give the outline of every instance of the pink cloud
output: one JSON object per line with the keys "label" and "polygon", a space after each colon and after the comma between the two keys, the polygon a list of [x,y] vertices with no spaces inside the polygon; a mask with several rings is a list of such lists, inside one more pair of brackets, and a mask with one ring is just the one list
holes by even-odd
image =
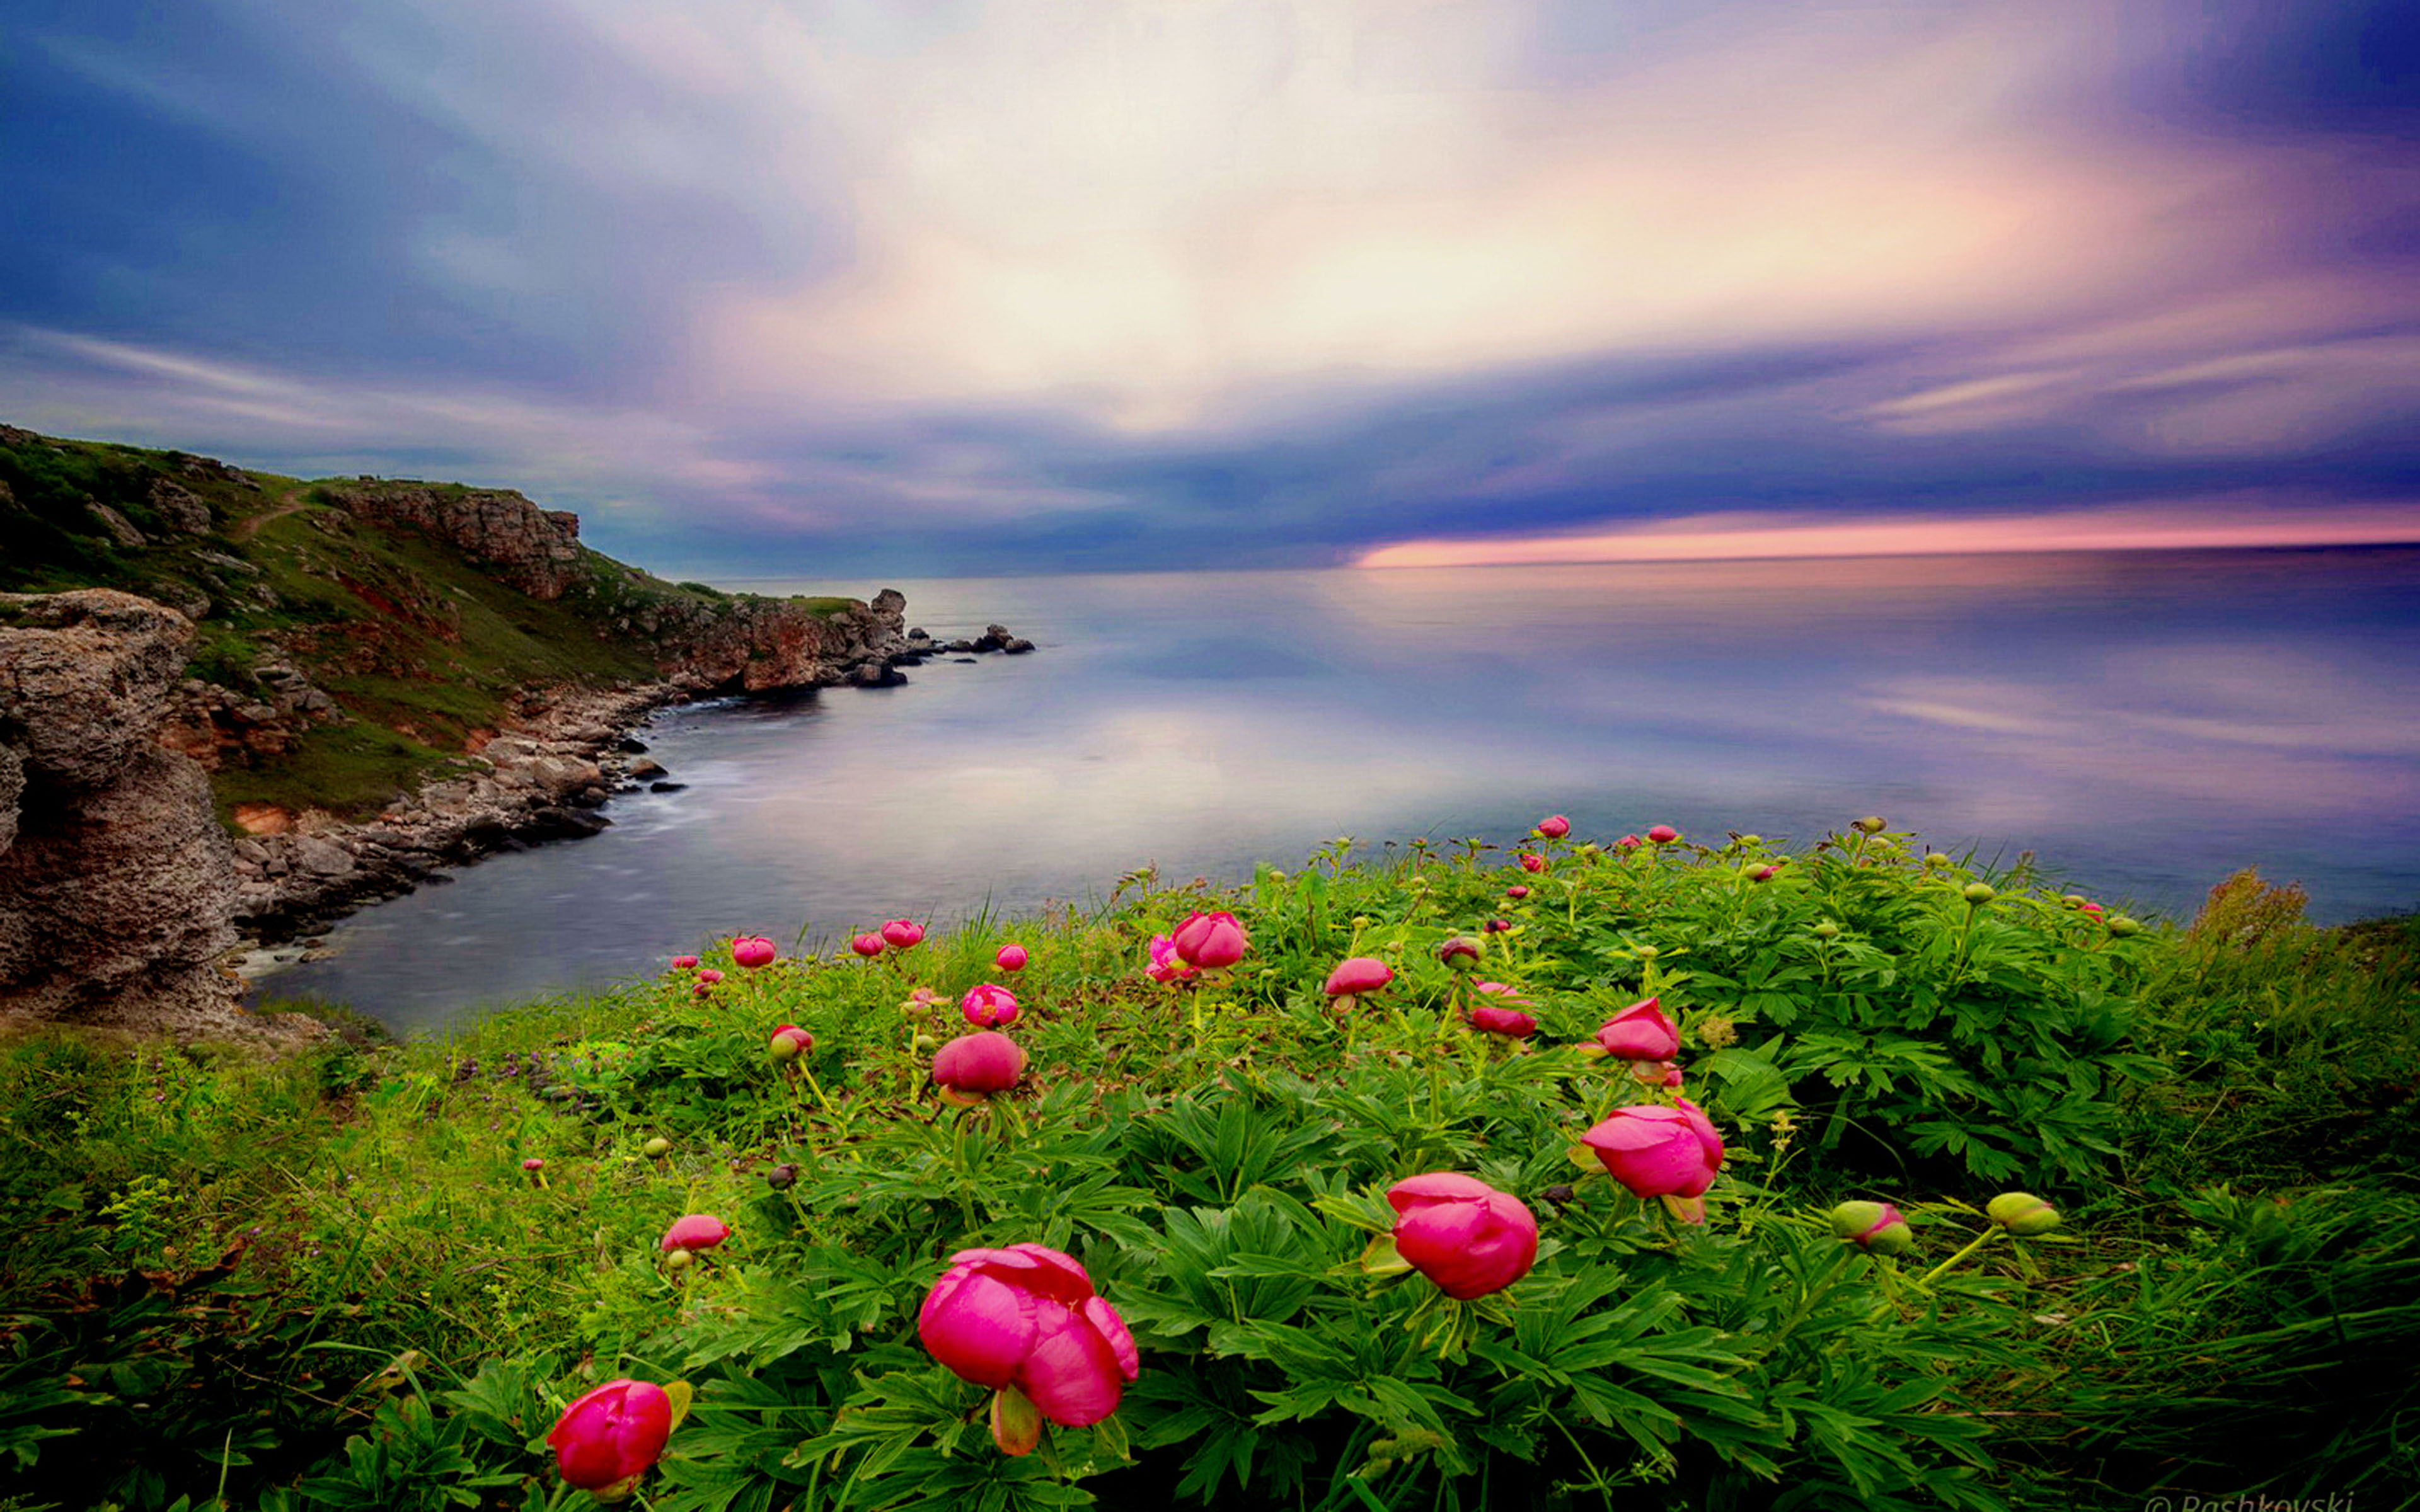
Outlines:
{"label": "pink cloud", "polygon": [[2284,506],[2261,501],[2238,501],[2139,504],[1988,518],[1883,517],[1843,520],[1799,516],[1699,517],[1643,523],[1584,535],[1418,540],[1399,543],[1362,553],[1352,564],[1365,569],[1589,563],[1945,555],[2420,543],[2420,501],[2375,505]]}

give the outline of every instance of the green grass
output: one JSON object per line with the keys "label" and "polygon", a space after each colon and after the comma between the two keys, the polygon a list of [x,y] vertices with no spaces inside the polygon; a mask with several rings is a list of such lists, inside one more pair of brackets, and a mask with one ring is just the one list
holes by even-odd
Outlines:
{"label": "green grass", "polygon": [[228,766],[214,776],[212,798],[221,819],[234,830],[233,810],[246,804],[274,804],[294,811],[315,807],[345,819],[371,818],[417,783],[457,768],[463,758],[420,743],[373,723],[324,726],[305,733],[283,759],[256,767]]}
{"label": "green grass", "polygon": [[[686,972],[500,1012],[445,1038],[387,1047],[362,1034],[286,1060],[51,1035],[0,1046],[0,1188],[23,1217],[0,1260],[0,1464],[15,1453],[28,1493],[158,1509],[226,1485],[233,1506],[527,1506],[552,1483],[538,1436],[569,1396],[615,1375],[690,1381],[699,1404],[644,1493],[658,1509],[1163,1503],[1239,1507],[2142,1505],[2148,1496],[2354,1496],[2388,1507],[2419,1480],[2407,1357],[2420,1346],[2420,1202],[2412,921],[2323,933],[2283,920],[2258,940],[2161,927],[2126,938],[2016,878],[1970,908],[1964,870],[1920,868],[1901,837],[1843,835],[1757,885],[1740,844],[1621,858],[1559,845],[1542,877],[1477,848],[1323,856],[1225,893],[1127,882],[1098,910],[979,922],[878,963],[799,952],[694,997]],[[1043,1455],[1003,1461],[983,1439],[980,1398],[917,1347],[915,1307],[953,1249],[1030,1240],[1077,1253],[1139,1336],[1144,1369],[1110,1429],[1054,1430]],[[1573,1168],[1564,1146],[1609,1105],[1652,1095],[1565,1047],[1650,991],[1683,1027],[1685,1077],[1729,1146],[1702,1230]],[[1438,1168],[1472,1173],[1528,1201],[1548,1242],[1533,1274],[1492,1302],[1446,1305],[1421,1278],[1377,1286],[1357,1262],[1390,1180]],[[919,1036],[956,1033],[955,997],[994,979],[1016,988],[1029,1074],[1007,1105],[954,1112],[934,1102]],[[1438,942],[1502,914],[1481,972],[1534,997],[1544,1030],[1522,1052],[1460,1031]],[[1188,993],[1143,978],[1146,943],[1196,907],[1238,912],[1252,950],[1225,980]],[[1845,1250],[1821,1214],[1849,1196],[1898,1202],[1923,1251],[1900,1265]],[[2066,1215],[2055,1235],[1997,1244],[1928,1283],[2007,1187],[2045,1196]],[[688,1211],[721,1213],[737,1237],[699,1271],[666,1272],[655,1238]],[[1396,983],[1342,1014],[1318,990],[1335,961],[1357,952],[1393,961]],[[812,1082],[765,1055],[780,1023],[813,1030]],[[1033,953],[1014,980],[989,964],[1010,938]],[[2053,1088],[2063,1117],[2029,1122],[2033,1085]],[[125,1281],[169,1277],[177,1308]]]}

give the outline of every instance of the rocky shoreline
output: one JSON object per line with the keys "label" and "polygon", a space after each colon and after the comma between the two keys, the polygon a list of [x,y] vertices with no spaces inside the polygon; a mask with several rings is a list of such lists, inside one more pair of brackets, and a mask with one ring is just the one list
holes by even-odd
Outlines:
{"label": "rocky shoreline", "polygon": [[[655,712],[718,692],[691,678],[601,689],[555,689],[529,698],[514,720],[465,758],[463,774],[422,786],[368,822],[348,822],[310,810],[278,831],[235,840],[237,974],[253,980],[306,958],[327,927],[362,907],[449,879],[449,870],[536,843],[594,836],[613,823],[601,810],[617,795],[680,789],[634,733]],[[1033,643],[995,624],[980,637],[939,642],[919,628],[881,638],[809,687],[885,687],[906,683],[901,671],[943,654],[970,660],[985,653],[1026,654]]]}
{"label": "rocky shoreline", "polygon": [[1021,653],[1033,648],[996,625],[979,639],[944,643],[903,627],[905,599],[893,591],[817,619],[777,603],[721,636],[690,630],[681,651],[665,650],[661,680],[524,690],[511,701],[507,718],[436,780],[424,782],[369,820],[349,822],[323,810],[238,812],[251,833],[232,838],[215,816],[208,771],[217,760],[264,752],[320,722],[351,717],[320,699],[306,677],[271,678],[257,708],[184,672],[196,630],[187,615],[151,600],[109,589],[0,597],[0,1024],[61,1022],[192,1035],[277,1033],[278,1026],[237,1010],[239,960],[257,970],[287,941],[501,850],[600,832],[611,821],[597,811],[614,793],[671,783],[629,732],[659,708],[717,693],[902,684],[902,671],[939,654]]}

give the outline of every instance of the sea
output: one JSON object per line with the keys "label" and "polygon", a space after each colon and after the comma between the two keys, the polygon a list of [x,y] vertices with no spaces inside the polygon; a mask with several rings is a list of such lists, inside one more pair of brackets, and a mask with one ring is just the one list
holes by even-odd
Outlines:
{"label": "sea", "polygon": [[682,791],[614,797],[603,834],[493,857],[338,923],[317,958],[266,978],[260,995],[345,1001],[403,1031],[441,1034],[504,1003],[647,976],[721,936],[762,933],[790,949],[826,948],[892,917],[952,923],[1106,898],[1129,872],[1231,883],[1346,837],[1372,856],[1419,836],[1508,842],[1549,812],[1599,841],[1667,823],[1701,841],[1741,830],[1800,845],[1871,813],[1930,844],[2005,866],[2027,851],[2063,886],[2147,917],[2189,918],[2211,886],[2242,866],[2309,889],[2311,918],[2328,923],[2420,906],[2420,549],[2402,548],[1035,577],[862,582],[722,579],[720,587],[771,594],[906,592],[909,621],[946,640],[998,623],[1036,642],[1034,654],[934,659],[895,687],[704,702],[662,711],[639,733]]}

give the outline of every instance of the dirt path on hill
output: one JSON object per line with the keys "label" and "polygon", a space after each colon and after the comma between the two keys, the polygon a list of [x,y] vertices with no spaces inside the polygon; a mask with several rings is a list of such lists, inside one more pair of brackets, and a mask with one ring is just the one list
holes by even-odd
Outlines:
{"label": "dirt path on hill", "polygon": [[296,512],[308,504],[309,501],[304,496],[310,485],[306,483],[294,486],[281,494],[271,505],[236,523],[230,530],[231,538],[238,541],[249,541],[262,526],[273,519]]}

